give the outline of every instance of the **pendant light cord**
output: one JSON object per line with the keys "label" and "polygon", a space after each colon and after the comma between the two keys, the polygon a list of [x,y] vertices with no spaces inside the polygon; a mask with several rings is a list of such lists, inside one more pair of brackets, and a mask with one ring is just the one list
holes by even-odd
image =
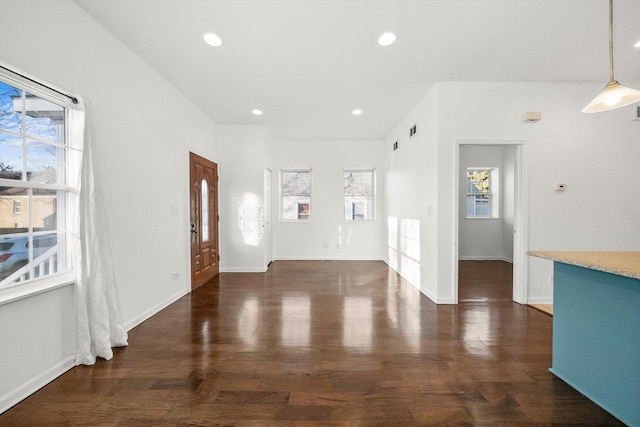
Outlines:
{"label": "pendant light cord", "polygon": [[610,70],[610,82],[614,82],[614,57],[613,26],[613,0],[609,0],[609,48]]}

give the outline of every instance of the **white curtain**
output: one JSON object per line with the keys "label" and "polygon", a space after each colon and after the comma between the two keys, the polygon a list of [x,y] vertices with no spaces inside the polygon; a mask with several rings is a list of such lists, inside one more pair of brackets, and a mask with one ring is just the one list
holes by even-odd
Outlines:
{"label": "white curtain", "polygon": [[128,338],[122,320],[118,290],[112,259],[109,229],[105,216],[103,195],[101,189],[101,177],[93,146],[91,126],[88,119],[90,115],[90,106],[85,104],[80,100],[79,109],[70,109],[68,128],[71,145],[69,152],[69,170],[78,171],[78,175],[70,176],[69,184],[77,191],[69,198],[69,205],[67,223],[71,230],[70,249],[75,275],[76,316],[77,320],[76,353],[76,364],[90,365],[95,363],[97,356],[108,360],[113,357],[112,347],[126,346]]}

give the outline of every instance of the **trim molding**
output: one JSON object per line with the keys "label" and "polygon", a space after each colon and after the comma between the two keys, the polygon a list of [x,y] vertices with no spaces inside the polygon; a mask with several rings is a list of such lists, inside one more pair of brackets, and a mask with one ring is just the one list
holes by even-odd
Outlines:
{"label": "trim molding", "polygon": [[273,259],[279,262],[279,260],[286,261],[381,261],[386,263],[383,258],[377,257],[336,257],[334,256],[330,257],[304,256],[278,256]]}
{"label": "trim molding", "polygon": [[75,367],[75,357],[71,355],[27,381],[0,397],[0,415],[29,396],[45,386],[66,372]]}
{"label": "trim molding", "polygon": [[458,258],[459,260],[470,261],[480,261],[493,260],[504,261],[513,264],[513,259],[501,256],[459,256]]}
{"label": "trim molding", "polygon": [[176,293],[168,298],[152,307],[139,315],[128,321],[124,325],[126,330],[129,331],[131,330],[146,320],[150,318],[170,305],[189,293],[182,289]]}
{"label": "trim molding", "polygon": [[534,304],[553,304],[553,298],[543,297],[529,297],[528,300],[527,304],[531,305]]}
{"label": "trim molding", "polygon": [[267,267],[251,267],[247,268],[243,267],[221,267],[220,270],[221,273],[263,273],[267,271]]}

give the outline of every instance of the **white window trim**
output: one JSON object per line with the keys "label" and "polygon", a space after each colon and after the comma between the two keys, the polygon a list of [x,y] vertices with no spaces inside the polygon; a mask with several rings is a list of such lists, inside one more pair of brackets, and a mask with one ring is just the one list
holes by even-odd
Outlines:
{"label": "white window trim", "polygon": [[65,272],[30,280],[27,282],[22,282],[8,285],[0,289],[0,306],[59,288],[75,284],[75,276],[74,271],[70,270]]}

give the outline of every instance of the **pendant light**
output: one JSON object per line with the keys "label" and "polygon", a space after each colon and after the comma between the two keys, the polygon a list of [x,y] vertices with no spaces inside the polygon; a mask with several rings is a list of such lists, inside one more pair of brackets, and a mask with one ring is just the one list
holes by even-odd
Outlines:
{"label": "pendant light", "polygon": [[582,111],[584,113],[591,113],[607,111],[626,106],[640,101],[640,91],[620,85],[614,78],[614,55],[613,32],[613,0],[609,0],[609,50],[610,72],[610,80],[605,87]]}

